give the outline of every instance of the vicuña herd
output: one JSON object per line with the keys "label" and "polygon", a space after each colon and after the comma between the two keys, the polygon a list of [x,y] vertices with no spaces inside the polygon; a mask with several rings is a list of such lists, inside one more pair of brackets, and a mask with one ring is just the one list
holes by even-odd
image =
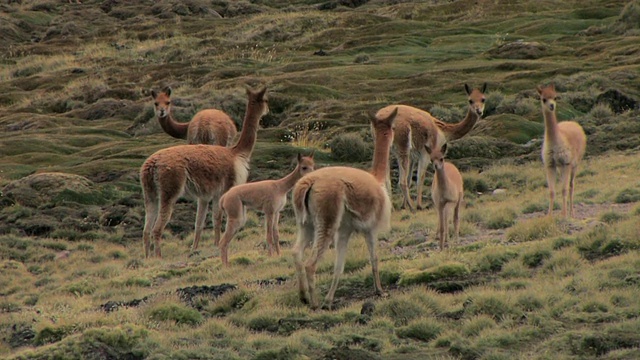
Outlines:
{"label": "vicu\u00f1a herd", "polygon": [[[297,154],[295,169],[283,178],[246,183],[260,120],[269,110],[265,87],[258,90],[247,89],[247,104],[242,129],[238,137],[234,121],[222,111],[215,109],[201,110],[187,123],[176,122],[171,113],[171,87],[149,92],[154,101],[155,112],[162,129],[173,137],[187,140],[190,145],[179,145],[159,150],[147,158],[139,172],[144,197],[145,219],[143,234],[145,257],[151,256],[151,242],[153,238],[155,256],[161,257],[160,243],[163,231],[171,217],[174,205],[181,196],[197,199],[193,251],[199,246],[209,204],[213,202],[214,245],[218,246],[223,264],[228,265],[228,245],[246,221],[247,207],[264,213],[268,255],[280,255],[278,223],[290,190],[298,232],[293,254],[301,300],[316,308],[320,305],[315,284],[315,275],[319,261],[332,244],[336,254],[332,282],[322,306],[331,308],[340,277],[344,269],[349,240],[354,233],[363,233],[369,253],[376,294],[383,294],[378,267],[377,246],[378,234],[389,229],[392,209],[389,153],[394,152],[398,164],[399,176],[398,182],[403,199],[403,207],[413,212],[424,207],[421,198],[427,164],[432,163],[434,168],[431,195],[438,216],[437,235],[440,250],[444,250],[449,236],[449,220],[452,212],[455,238],[459,239],[460,215],[464,194],[462,174],[452,163],[444,161],[450,140],[457,140],[469,133],[484,113],[486,82],[481,89],[472,89],[465,83],[469,106],[463,121],[452,124],[438,120],[426,111],[402,104],[388,105],[369,117],[375,142],[372,168],[368,171],[340,166],[316,168],[313,155]],[[560,172],[563,199],[562,216],[572,216],[575,175],[586,148],[586,136],[580,125],[573,121],[557,122],[555,88],[552,84],[545,87],[538,87],[545,127],[542,155],[550,194],[548,216],[552,215],[555,196],[556,172]],[[409,190],[413,177],[412,159],[417,159],[416,200],[411,199]],[[223,213],[226,217],[226,228],[221,239]],[[305,251],[308,247],[311,251],[305,262]]]}

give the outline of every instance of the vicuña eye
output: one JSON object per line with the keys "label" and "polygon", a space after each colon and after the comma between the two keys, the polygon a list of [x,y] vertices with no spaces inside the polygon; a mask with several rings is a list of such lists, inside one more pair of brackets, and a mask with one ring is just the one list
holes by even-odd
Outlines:
{"label": "vicu\u00f1a eye", "polygon": [[153,104],[157,107],[159,105],[158,102],[156,102]]}
{"label": "vicu\u00f1a eye", "polygon": [[473,100],[469,100],[469,104],[473,104]]}
{"label": "vicu\u00f1a eye", "polygon": [[486,99],[484,98],[482,98],[481,101],[483,103],[485,103]]}
{"label": "vicu\u00f1a eye", "polygon": [[543,102],[546,103],[547,103],[547,99],[543,99]]}

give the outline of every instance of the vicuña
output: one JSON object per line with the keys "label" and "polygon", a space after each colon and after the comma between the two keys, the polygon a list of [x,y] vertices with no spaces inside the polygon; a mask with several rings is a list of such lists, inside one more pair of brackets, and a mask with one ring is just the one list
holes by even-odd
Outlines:
{"label": "vicu\u00f1a", "polygon": [[[556,172],[560,171],[563,201],[562,208],[562,216],[566,218],[567,212],[570,219],[573,215],[573,198],[575,178],[578,166],[584,155],[586,148],[586,136],[583,129],[577,122],[571,121],[558,122],[556,116],[556,93],[554,85],[551,84],[545,87],[537,87],[541,103],[545,126],[545,131],[542,149],[542,160],[546,170],[546,175],[550,197],[548,215],[552,215],[554,205],[555,193]],[[567,197],[569,203],[567,207]]]}
{"label": "vicu\u00f1a", "polygon": [[[390,226],[391,204],[385,185],[390,147],[393,139],[393,125],[398,111],[394,110],[384,117],[377,116],[370,118],[375,134],[375,146],[372,172],[348,167],[329,167],[316,170],[306,175],[295,184],[293,191],[293,202],[298,231],[297,240],[293,251],[301,300],[310,304],[312,308],[318,308],[318,299],[315,287],[315,274],[318,263],[329,246],[335,243],[336,252],[333,279],[323,306],[330,308],[344,267],[349,239],[354,232],[363,233],[369,252],[376,294],[382,294],[376,251],[378,232],[387,230]],[[311,256],[303,263],[305,249],[311,247]]]}
{"label": "vicu\u00f1a", "polygon": [[243,184],[235,186],[225,193],[219,200],[219,208],[226,216],[226,228],[219,245],[222,262],[228,266],[228,245],[236,233],[246,223],[246,208],[254,209],[263,212],[265,216],[266,239],[270,257],[275,253],[280,256],[278,224],[280,213],[285,207],[288,193],[300,178],[314,170],[315,164],[312,156],[297,155],[297,167],[289,175],[277,180],[266,180]]}
{"label": "vicu\u00f1a", "polygon": [[453,210],[453,218],[455,241],[459,240],[460,219],[459,214],[464,192],[462,176],[456,166],[444,160],[447,148],[446,142],[441,148],[433,149],[426,146],[425,148],[429,155],[435,171],[431,192],[433,203],[438,215],[438,224],[436,234],[439,239],[440,251],[444,250],[444,246],[448,239],[449,216]]}
{"label": "vicu\u00f1a", "polygon": [[[417,108],[405,105],[390,105],[379,110],[377,115],[383,117],[389,114],[393,109],[398,108],[393,146],[399,169],[399,177],[398,181],[403,197],[402,208],[409,208],[412,212],[417,208],[423,208],[422,201],[422,194],[426,168],[429,163],[429,157],[425,150],[425,144],[433,149],[441,147],[447,141],[459,139],[471,131],[484,112],[486,98],[484,94],[488,88],[486,82],[481,89],[472,89],[465,83],[465,90],[468,96],[468,109],[465,118],[458,123],[450,124],[437,119],[427,112]],[[413,173],[412,154],[417,160],[417,185],[416,204],[411,200],[409,192]],[[387,189],[391,192],[390,173],[387,182]]]}
{"label": "vicu\u00f1a", "polygon": [[[180,196],[184,195],[197,199],[197,211],[195,225],[195,236],[192,249],[197,249],[200,240],[209,203],[213,200],[217,202],[222,195],[233,186],[245,183],[247,179],[250,159],[256,141],[258,124],[261,117],[268,113],[268,103],[265,95],[266,88],[256,91],[247,89],[248,101],[242,130],[237,143],[232,148],[216,145],[181,145],[160,150],[149,156],[141,167],[140,178],[144,196],[145,220],[143,235],[145,257],[150,257],[150,239],[154,239],[156,256],[161,257],[160,244],[162,233],[171,216],[174,205]],[[218,245],[221,229],[221,212],[214,212],[214,242]]]}
{"label": "vicu\u00f1a", "polygon": [[234,122],[225,112],[215,109],[204,109],[195,114],[191,121],[184,123],[177,122],[173,117],[171,110],[171,97],[172,89],[166,86],[162,91],[158,92],[154,90],[150,91],[151,96],[154,100],[154,108],[160,124],[163,130],[172,137],[180,139],[186,139],[189,144],[204,144],[228,146],[238,133]]}

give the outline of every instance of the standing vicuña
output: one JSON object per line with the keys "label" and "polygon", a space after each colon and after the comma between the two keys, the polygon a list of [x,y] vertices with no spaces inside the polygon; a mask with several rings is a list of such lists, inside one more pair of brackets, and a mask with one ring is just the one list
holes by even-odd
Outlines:
{"label": "standing vicu\u00f1a", "polygon": [[435,170],[431,193],[435,208],[438,214],[438,224],[436,234],[439,238],[440,250],[444,250],[444,246],[448,238],[449,216],[453,207],[453,220],[455,237],[456,243],[459,239],[459,232],[460,224],[459,213],[463,198],[463,182],[462,177],[458,169],[451,163],[445,162],[444,157],[446,153],[447,146],[446,142],[442,147],[434,149],[425,146],[426,151],[430,154],[430,158]]}
{"label": "standing vicu\u00f1a", "polygon": [[170,97],[173,90],[169,87],[165,87],[162,91],[158,92],[154,90],[150,91],[151,96],[154,100],[154,108],[160,124],[163,130],[172,137],[180,139],[186,139],[189,144],[205,144],[227,146],[233,140],[237,133],[236,126],[234,122],[227,114],[220,110],[214,109],[204,109],[195,114],[191,121],[187,123],[180,123],[175,120],[171,112],[171,101]]}
{"label": "standing vicu\u00f1a", "polygon": [[[408,208],[413,211],[416,207],[410,197],[409,191],[413,170],[411,154],[418,158],[417,171],[417,189],[416,202],[417,208],[422,208],[422,194],[426,168],[430,160],[424,149],[425,144],[433,149],[438,148],[446,141],[459,139],[469,133],[483,114],[485,103],[485,94],[488,85],[484,83],[482,90],[470,88],[466,83],[465,90],[468,96],[468,109],[465,118],[460,122],[453,124],[446,123],[435,118],[426,111],[414,107],[403,105],[391,105],[379,110],[377,115],[383,117],[398,107],[398,113],[394,138],[394,151],[398,162],[399,174],[399,183],[403,196],[403,203],[402,208]],[[387,189],[391,192],[390,177],[387,181]]]}
{"label": "standing vicu\u00f1a", "polygon": [[554,205],[555,191],[556,171],[560,170],[563,200],[562,211],[562,216],[567,217],[567,190],[569,201],[569,217],[573,217],[573,204],[574,182],[578,165],[584,155],[586,148],[586,136],[582,128],[577,122],[571,121],[558,122],[556,116],[556,95],[555,88],[553,84],[542,88],[538,86],[537,90],[540,96],[545,125],[545,132],[542,150],[542,160],[546,170],[546,174],[550,197],[548,215],[552,214]]}
{"label": "standing vicu\u00f1a", "polygon": [[[142,165],[140,175],[144,198],[146,216],[143,234],[145,256],[150,257],[150,238],[153,237],[155,242],[155,255],[161,257],[160,244],[162,233],[171,216],[174,205],[180,196],[186,195],[197,199],[197,209],[193,249],[197,248],[204,225],[208,205],[212,200],[216,201],[232,186],[245,183],[248,175],[249,162],[256,140],[258,124],[261,117],[268,112],[268,104],[265,96],[266,88],[256,91],[247,89],[248,101],[242,130],[237,145],[228,148],[216,145],[181,145],[160,150],[151,155]],[[217,212],[213,214],[214,224],[214,242],[218,245],[221,229],[221,213]]]}
{"label": "standing vicu\u00f1a", "polygon": [[238,185],[233,187],[222,196],[219,201],[220,211],[225,213],[227,218],[226,227],[220,243],[220,250],[222,262],[228,266],[228,245],[236,233],[246,223],[246,208],[254,209],[263,212],[265,216],[266,239],[268,246],[269,255],[272,256],[274,251],[280,256],[278,225],[280,213],[286,205],[287,194],[301,177],[314,170],[313,154],[307,157],[298,154],[296,168],[289,174],[283,178],[276,180],[266,180]]}
{"label": "standing vicu\u00f1a", "polygon": [[[378,116],[370,118],[375,132],[375,146],[372,171],[368,172],[350,167],[329,167],[316,170],[305,176],[296,183],[293,192],[293,201],[298,231],[298,235],[294,250],[295,263],[301,300],[308,302],[313,308],[317,308],[318,302],[315,286],[315,275],[317,264],[331,244],[335,243],[336,253],[333,280],[325,300],[324,306],[331,307],[340,277],[344,269],[346,253],[349,239],[354,232],[363,232],[370,256],[376,294],[382,294],[376,251],[378,232],[386,230],[390,227],[391,203],[384,184],[386,177],[390,147],[393,137],[393,124],[398,110],[394,110],[384,118]],[[306,247],[312,247],[312,252],[306,263],[302,264]]]}

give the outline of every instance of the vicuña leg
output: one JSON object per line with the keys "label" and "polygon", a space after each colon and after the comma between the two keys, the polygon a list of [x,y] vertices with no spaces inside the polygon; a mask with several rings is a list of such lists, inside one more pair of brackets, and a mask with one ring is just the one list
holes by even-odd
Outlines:
{"label": "vicu\u00f1a leg", "polygon": [[151,232],[157,220],[158,216],[158,206],[157,199],[154,198],[148,201],[145,201],[145,222],[143,232],[143,240],[144,244],[145,258],[148,258],[150,255],[150,248]]}
{"label": "vicu\u00f1a leg", "polygon": [[214,234],[214,244],[219,244],[221,238],[222,220],[222,212],[220,211],[215,211],[212,215],[213,220]]}
{"label": "vicu\u00f1a leg", "polygon": [[399,173],[399,177],[400,187],[404,198],[402,208],[407,208],[412,211],[416,211],[410,196],[408,185],[408,180],[410,164],[410,154],[408,153],[399,152],[398,155]]}
{"label": "vicu\u00f1a leg", "polygon": [[277,255],[279,256],[280,254],[279,230],[279,220],[280,214],[281,213],[277,212],[274,214],[273,233],[273,241],[275,245],[275,250]]}
{"label": "vicu\u00f1a leg", "polygon": [[337,234],[336,253],[336,259],[334,265],[334,272],[331,286],[322,305],[322,308],[331,309],[335,293],[337,289],[340,278],[344,270],[345,263],[348,244],[352,231],[349,229],[340,229]]}
{"label": "vicu\u00f1a leg", "polygon": [[459,242],[460,224],[459,211],[461,206],[462,200],[462,198],[460,197],[454,208],[453,220],[454,224],[455,238],[456,242]]}
{"label": "vicu\u00f1a leg", "polygon": [[[218,245],[220,250],[221,258],[224,265],[228,265],[228,245],[237,233],[239,229],[243,227],[246,221],[246,213],[245,208],[239,199],[236,203],[229,203],[227,207],[223,210],[227,213],[227,220],[224,234],[221,239]],[[222,216],[222,211],[219,212]]]}
{"label": "vicu\u00f1a leg", "polygon": [[171,198],[161,197],[160,204],[160,208],[158,213],[158,217],[153,227],[152,236],[154,240],[155,254],[156,257],[161,257],[161,253],[160,244],[163,231],[165,228],[171,217],[174,205],[177,200],[177,197]]}
{"label": "vicu\u00f1a leg", "polygon": [[574,188],[575,178],[577,171],[577,166],[571,169],[570,179],[569,186],[569,203],[570,201],[569,208],[569,217],[572,218],[573,216],[573,200]]}
{"label": "vicu\u00f1a leg", "polygon": [[569,189],[571,173],[572,170],[570,166],[565,166],[561,168],[561,175],[562,195],[563,199],[562,210],[562,216],[565,217],[567,216],[568,201],[569,193]]}
{"label": "vicu\u00f1a leg", "polygon": [[425,176],[426,174],[426,169],[429,162],[429,156],[423,148],[422,150],[418,161],[417,172],[417,184],[416,205],[417,209],[423,209],[422,200],[422,196]]}
{"label": "vicu\u00f1a leg", "polygon": [[335,243],[335,238],[337,235],[337,230],[333,226],[329,227],[320,225],[320,228],[316,230],[315,238],[315,242],[313,245],[312,252],[305,265],[305,269],[309,291],[310,305],[312,309],[318,309],[318,295],[315,282],[315,275],[318,263],[322,258],[327,249],[328,249],[330,244]]}
{"label": "vicu\u00f1a leg", "polygon": [[366,242],[370,257],[370,262],[372,267],[372,271],[374,283],[374,288],[377,295],[383,295],[378,265],[378,259],[376,251],[377,243],[377,234],[373,232],[366,232],[365,235],[365,242]]}
{"label": "vicu\u00f1a leg", "polygon": [[444,242],[445,238],[444,235],[447,230],[446,215],[446,211],[445,204],[437,204],[436,206],[438,214],[438,218],[437,235],[439,239],[440,251],[444,250]]}
{"label": "vicu\u00f1a leg", "polygon": [[269,256],[273,256],[275,251],[274,236],[274,214],[271,212],[265,212],[265,217],[266,239],[267,244]]}
{"label": "vicu\u00f1a leg", "polygon": [[296,243],[293,250],[294,256],[294,261],[298,276],[299,296],[302,302],[310,304],[311,301],[308,283],[304,265],[304,255],[305,249],[309,247],[312,244],[314,236],[314,228],[308,224],[298,224],[298,231]]}
{"label": "vicu\u00f1a leg", "polygon": [[202,232],[204,228],[205,222],[206,217],[210,201],[207,199],[201,198],[197,198],[197,207],[195,223],[195,232],[193,246],[194,251],[197,247],[201,238]]}
{"label": "vicu\u00f1a leg", "polygon": [[546,167],[546,174],[548,186],[550,200],[549,201],[548,214],[546,215],[551,216],[553,212],[555,197],[555,192],[556,172],[556,168],[554,167]]}

